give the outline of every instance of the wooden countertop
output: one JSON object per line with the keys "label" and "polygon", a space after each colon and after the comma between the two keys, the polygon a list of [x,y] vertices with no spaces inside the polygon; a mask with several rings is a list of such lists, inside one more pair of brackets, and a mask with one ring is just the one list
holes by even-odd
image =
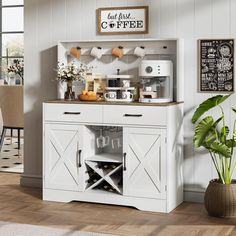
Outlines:
{"label": "wooden countertop", "polygon": [[57,103],[66,104],[86,104],[91,105],[89,104],[104,105],[121,105],[138,106],[171,106],[179,104],[181,104],[184,102],[179,102],[161,103],[149,103],[131,102],[116,102],[98,101],[85,101],[75,100],[71,101],[65,100],[49,100],[44,102],[45,103],[52,103],[59,104]]}

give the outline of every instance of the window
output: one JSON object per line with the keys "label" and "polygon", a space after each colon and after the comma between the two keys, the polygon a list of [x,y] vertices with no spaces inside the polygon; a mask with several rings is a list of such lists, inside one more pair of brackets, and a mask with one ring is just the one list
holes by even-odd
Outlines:
{"label": "window", "polygon": [[6,79],[7,75],[7,67],[11,65],[16,59],[22,61],[24,54],[24,44],[23,46],[24,38],[24,4],[23,0],[0,0],[0,63],[1,67],[0,74],[0,79]]}

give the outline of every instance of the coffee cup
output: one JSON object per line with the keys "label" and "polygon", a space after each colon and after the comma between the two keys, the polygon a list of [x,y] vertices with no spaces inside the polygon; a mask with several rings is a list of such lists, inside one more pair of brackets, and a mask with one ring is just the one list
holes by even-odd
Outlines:
{"label": "coffee cup", "polygon": [[100,47],[93,47],[91,50],[90,55],[98,59],[100,59],[102,57],[103,53],[102,48]]}
{"label": "coffee cup", "polygon": [[122,87],[128,88],[129,86],[130,88],[130,80],[122,80]]}
{"label": "coffee cup", "polygon": [[134,55],[136,55],[138,57],[143,58],[146,54],[146,52],[145,47],[141,46],[139,48],[139,46],[135,48],[134,51]]}
{"label": "coffee cup", "polygon": [[81,53],[81,48],[79,47],[72,47],[70,50],[70,55],[78,59],[80,59]]}
{"label": "coffee cup", "polygon": [[123,47],[121,46],[117,47],[116,47],[112,49],[112,55],[119,58],[120,59],[123,57],[124,53]]}
{"label": "coffee cup", "polygon": [[152,91],[152,87],[145,87],[145,91],[147,92],[151,92]]}
{"label": "coffee cup", "polygon": [[107,99],[116,99],[117,97],[117,92],[115,91],[110,91],[106,93],[105,92],[104,97]]}
{"label": "coffee cup", "polygon": [[122,94],[122,99],[132,99],[133,98],[133,94],[131,92],[127,91],[123,91]]}

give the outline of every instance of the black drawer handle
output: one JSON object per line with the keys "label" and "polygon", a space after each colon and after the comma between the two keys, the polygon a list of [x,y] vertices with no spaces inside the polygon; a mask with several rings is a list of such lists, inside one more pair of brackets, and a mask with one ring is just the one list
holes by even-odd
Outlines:
{"label": "black drawer handle", "polygon": [[82,113],[80,112],[64,112],[64,115],[80,115]]}
{"label": "black drawer handle", "polygon": [[142,117],[142,114],[124,114],[124,117]]}

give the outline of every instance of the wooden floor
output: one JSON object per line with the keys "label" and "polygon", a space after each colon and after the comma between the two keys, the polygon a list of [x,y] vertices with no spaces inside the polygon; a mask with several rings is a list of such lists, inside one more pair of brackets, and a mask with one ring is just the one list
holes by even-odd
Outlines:
{"label": "wooden floor", "polygon": [[24,188],[19,186],[20,176],[17,174],[0,173],[0,221],[5,221],[62,228],[68,228],[72,231],[79,230],[104,233],[109,233],[115,235],[141,236],[150,235],[172,236],[173,235],[189,236],[202,235],[217,235],[221,236],[226,235],[236,235],[236,219],[218,219],[207,215],[202,204],[184,203],[171,213],[169,214],[142,212],[132,208],[89,203],[73,202],[68,204],[47,202],[41,201],[41,191],[38,189]]}

